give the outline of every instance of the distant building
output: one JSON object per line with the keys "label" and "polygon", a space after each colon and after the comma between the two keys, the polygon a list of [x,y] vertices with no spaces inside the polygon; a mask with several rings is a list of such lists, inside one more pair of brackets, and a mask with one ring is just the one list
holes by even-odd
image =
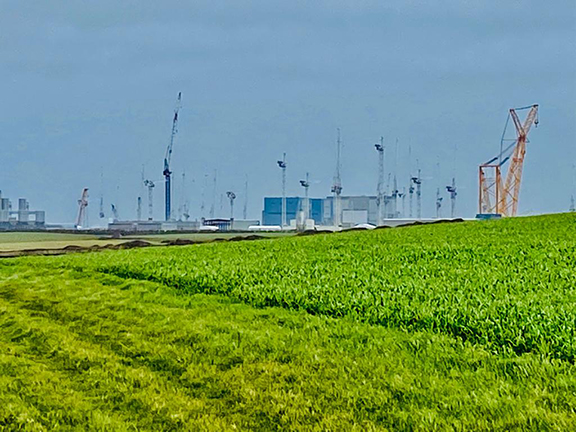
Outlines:
{"label": "distant building", "polygon": [[[376,196],[341,196],[341,207],[342,213],[341,217],[342,225],[346,227],[354,226],[360,224],[377,224],[378,207]],[[334,197],[330,196],[325,198],[310,198],[310,219],[313,219],[316,225],[333,225],[334,215]],[[263,225],[281,225],[282,197],[264,197],[264,209],[262,213],[262,221]],[[301,197],[286,197],[286,220],[289,222],[297,218],[297,213],[302,207],[305,199]]]}
{"label": "distant building", "polygon": [[[273,226],[281,225],[282,221],[282,197],[264,197],[264,209],[262,213],[262,225]],[[296,218],[298,212],[304,204],[304,198],[300,197],[286,197],[286,218],[287,222]],[[310,198],[310,219],[314,220],[316,224],[323,224],[324,199]]]}
{"label": "distant building", "polygon": [[[377,196],[341,196],[341,208],[342,212],[341,219],[343,226],[353,226],[359,224],[364,224],[368,223],[373,225],[377,225],[378,211]],[[333,225],[334,215],[334,196],[329,196],[324,201],[324,225]]]}
{"label": "distant building", "polygon": [[7,230],[45,229],[45,211],[30,211],[28,201],[24,198],[20,198],[18,201],[18,209],[13,211],[11,201],[7,198],[3,198],[0,190],[0,229]]}

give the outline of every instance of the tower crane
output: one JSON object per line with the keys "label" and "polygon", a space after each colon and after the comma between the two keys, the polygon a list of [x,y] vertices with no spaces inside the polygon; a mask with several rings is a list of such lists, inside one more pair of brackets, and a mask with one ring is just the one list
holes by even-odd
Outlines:
{"label": "tower crane", "polygon": [[378,162],[379,166],[378,171],[377,196],[376,203],[377,201],[377,224],[378,226],[382,225],[384,217],[383,215],[384,187],[384,153],[385,149],[383,141],[383,137],[380,138],[380,143],[375,144],[375,148],[378,153]]}
{"label": "tower crane", "polygon": [[[527,136],[533,124],[537,126],[538,122],[538,104],[514,109],[510,109],[501,143],[501,150],[498,156],[479,166],[479,214],[496,214],[504,216],[517,216],[518,204],[524,160],[526,151]],[[512,144],[503,149],[504,138],[510,117],[514,123],[516,134],[516,138]],[[529,110],[524,122],[520,121],[516,111]],[[502,178],[502,168],[509,161],[511,162],[504,182]]]}
{"label": "tower crane", "polygon": [[167,148],[164,160],[164,167],[163,174],[165,178],[165,220],[168,221],[171,219],[171,176],[170,165],[171,157],[173,149],[174,138],[178,131],[178,114],[181,107],[181,91],[178,95],[177,103],[174,112],[170,142]]}
{"label": "tower crane", "polygon": [[81,195],[81,199],[78,200],[79,209],[77,217],[75,226],[76,228],[80,228],[85,225],[86,217],[86,208],[88,205],[88,188],[84,188]]}
{"label": "tower crane", "polygon": [[299,181],[300,185],[304,188],[305,192],[305,196],[303,212],[304,216],[304,225],[306,222],[306,220],[310,219],[310,214],[309,195],[309,191],[310,183],[309,178],[309,174],[307,171],[306,176],[306,180],[301,180]]}
{"label": "tower crane", "polygon": [[287,221],[286,220],[286,170],[287,166],[286,159],[286,153],[283,153],[283,159],[277,161],[277,165],[282,171],[282,204],[281,221],[281,225],[283,229],[286,225]]}
{"label": "tower crane", "polygon": [[234,217],[234,200],[236,199],[236,195],[234,192],[230,191],[229,190],[226,194],[229,200],[230,206],[230,225],[232,229]]}
{"label": "tower crane", "polygon": [[151,221],[153,220],[153,192],[155,185],[155,183],[151,180],[144,180],[144,186],[147,187],[148,191],[148,212],[149,210],[148,220]]}
{"label": "tower crane", "polygon": [[341,179],[341,163],[340,159],[341,153],[341,140],[340,127],[337,130],[337,150],[336,169],[332,187],[331,191],[334,195],[333,218],[333,223],[335,227],[340,227],[342,223],[341,218],[342,214],[341,203],[341,194],[343,189]]}
{"label": "tower crane", "polygon": [[447,191],[450,195],[451,205],[451,218],[454,218],[455,214],[455,210],[456,200],[457,195],[456,180],[454,176],[452,179],[452,184],[445,187]]}

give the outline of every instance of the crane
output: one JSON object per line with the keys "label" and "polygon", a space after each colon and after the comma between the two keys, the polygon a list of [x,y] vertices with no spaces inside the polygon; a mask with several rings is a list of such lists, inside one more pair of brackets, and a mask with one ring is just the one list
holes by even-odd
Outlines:
{"label": "crane", "polygon": [[229,190],[226,194],[229,200],[230,206],[230,225],[232,229],[234,217],[234,200],[236,199],[236,195],[234,192],[230,191]]}
{"label": "crane", "polygon": [[375,148],[378,153],[378,157],[379,167],[378,172],[377,195],[377,224],[378,226],[382,225],[384,216],[383,218],[384,182],[384,153],[385,149],[383,141],[384,141],[383,137],[380,138],[380,143],[375,144]]}
{"label": "crane", "polygon": [[302,210],[304,215],[304,225],[306,222],[306,220],[310,219],[310,214],[309,195],[309,191],[310,183],[309,178],[309,174],[307,171],[306,176],[306,180],[301,180],[299,181],[300,185],[304,188],[305,192],[305,196],[304,205]]}
{"label": "crane", "polygon": [[88,188],[84,188],[81,195],[81,199],[78,200],[79,209],[76,221],[75,228],[81,228],[85,225],[86,219],[86,208],[88,205]]}
{"label": "crane", "polygon": [[153,220],[153,192],[155,185],[154,181],[150,180],[144,180],[144,186],[146,186],[148,190],[148,207],[149,213],[148,220],[151,221]]}
{"label": "crane", "polygon": [[[532,125],[538,125],[538,104],[525,107],[509,109],[509,114],[501,141],[501,149],[499,155],[479,166],[479,214],[496,214],[504,216],[517,216],[518,205],[522,174],[526,150],[527,137]],[[510,118],[512,119],[516,133],[516,137],[511,145],[503,149],[504,138]],[[525,110],[530,110],[523,122],[519,119],[517,111]],[[502,168],[510,160],[510,164],[504,182],[502,176]]]}
{"label": "crane", "polygon": [[454,218],[455,214],[455,210],[456,200],[457,195],[456,180],[454,176],[452,179],[452,184],[447,186],[446,187],[446,191],[450,194],[451,206],[451,218]]}
{"label": "crane", "polygon": [[286,153],[283,153],[283,159],[277,161],[278,166],[282,171],[282,203],[281,224],[283,229],[286,225],[286,170],[287,166],[286,159]]}
{"label": "crane", "polygon": [[111,210],[113,215],[113,219],[114,221],[118,221],[119,219],[119,214],[117,208],[114,204],[111,204]]}
{"label": "crane", "polygon": [[165,220],[168,221],[171,219],[171,176],[170,165],[171,157],[173,149],[174,138],[178,131],[178,114],[181,107],[181,91],[178,95],[177,103],[174,112],[170,142],[167,148],[164,160],[164,167],[163,174],[165,178]]}
{"label": "crane", "polygon": [[340,160],[341,150],[341,140],[340,127],[337,130],[337,149],[336,170],[331,191],[334,195],[333,218],[333,222],[334,226],[339,227],[341,226],[341,218],[342,214],[341,205],[341,195],[342,191],[341,172],[341,164]]}

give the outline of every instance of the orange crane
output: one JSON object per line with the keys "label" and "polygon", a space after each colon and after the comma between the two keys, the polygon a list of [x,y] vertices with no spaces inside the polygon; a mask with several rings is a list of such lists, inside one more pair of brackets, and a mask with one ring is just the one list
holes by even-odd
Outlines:
{"label": "orange crane", "polygon": [[[510,109],[508,118],[501,143],[501,149],[500,154],[479,167],[479,215],[517,216],[518,204],[523,166],[526,150],[527,137],[532,125],[538,125],[538,104],[526,107]],[[516,137],[511,145],[503,149],[504,136],[510,118],[512,118],[516,132]],[[519,120],[517,111],[530,109],[523,123]],[[510,165],[504,182],[502,176],[502,168],[510,159]]]}

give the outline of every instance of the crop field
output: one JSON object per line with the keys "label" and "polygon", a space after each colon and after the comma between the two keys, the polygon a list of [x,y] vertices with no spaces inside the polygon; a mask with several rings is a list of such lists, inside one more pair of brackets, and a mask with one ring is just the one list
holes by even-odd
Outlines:
{"label": "crop field", "polygon": [[285,238],[113,251],[57,257],[29,257],[0,261],[0,427],[50,431],[56,428],[179,430],[576,430],[576,215],[561,215]]}

